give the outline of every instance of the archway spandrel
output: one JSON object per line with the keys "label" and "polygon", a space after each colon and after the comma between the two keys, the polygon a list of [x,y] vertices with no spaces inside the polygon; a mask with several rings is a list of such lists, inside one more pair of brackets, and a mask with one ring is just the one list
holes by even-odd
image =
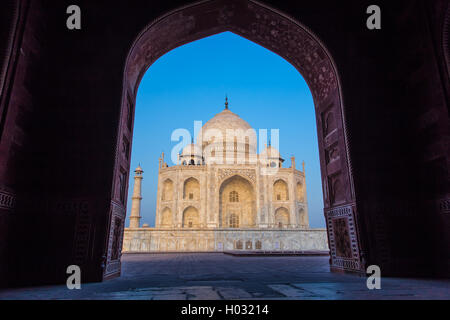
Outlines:
{"label": "archway spandrel", "polygon": [[254,184],[256,183],[256,175],[255,170],[247,169],[233,170],[235,169],[219,169],[218,171],[218,175],[217,175],[219,183],[218,185],[220,185],[227,179],[232,176],[236,175],[249,180]]}
{"label": "archway spandrel", "polygon": [[[164,17],[164,23],[160,23],[156,21],[151,24],[143,31],[134,45],[131,56],[129,57],[132,67],[126,70],[127,79],[131,82],[131,87],[136,90],[141,77],[154,61],[169,51],[184,43],[181,39],[188,38],[195,26],[195,20],[194,16],[181,13],[174,13]],[[142,66],[145,66],[143,73]]]}
{"label": "archway spandrel", "polygon": [[286,59],[296,67],[309,85],[315,101],[319,103],[325,100],[337,87],[337,75],[328,55],[321,44],[312,35],[306,28],[274,11],[263,6],[249,1],[239,0],[228,2],[221,0],[194,5],[183,12],[173,12],[156,21],[152,22],[140,35],[133,45],[127,64],[126,76],[131,87],[135,93],[141,77],[152,63],[162,55],[179,46],[192,41],[221,32],[230,31],[261,45]]}
{"label": "archway spandrel", "polygon": [[250,19],[246,24],[238,24],[230,26],[230,31],[234,32],[248,39],[257,43],[278,54],[293,64],[303,76],[310,87],[311,91],[316,102],[321,102],[328,98],[329,94],[337,88],[337,76],[328,56],[324,49],[312,35],[299,25],[289,20],[281,20],[278,13],[259,5],[249,3],[246,8],[248,12],[246,17]]}

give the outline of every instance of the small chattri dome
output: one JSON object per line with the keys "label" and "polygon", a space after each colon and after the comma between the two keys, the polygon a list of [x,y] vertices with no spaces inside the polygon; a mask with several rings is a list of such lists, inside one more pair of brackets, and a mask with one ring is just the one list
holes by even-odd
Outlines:
{"label": "small chattri dome", "polygon": [[135,173],[143,173],[144,172],[140,165],[137,165],[139,166],[135,169]]}
{"label": "small chattri dome", "polygon": [[272,159],[274,158],[278,159],[281,158],[279,151],[275,148],[269,145],[270,146],[266,146],[266,148],[262,151],[260,155],[261,157],[272,158]]}

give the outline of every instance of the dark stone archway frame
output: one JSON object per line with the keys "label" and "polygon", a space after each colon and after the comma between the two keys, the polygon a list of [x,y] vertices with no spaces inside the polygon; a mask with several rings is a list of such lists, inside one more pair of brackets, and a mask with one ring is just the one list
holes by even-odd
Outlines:
{"label": "dark stone archway frame", "polygon": [[362,248],[354,188],[342,94],[338,71],[330,54],[318,38],[305,26],[275,9],[251,0],[213,0],[200,2],[174,10],[152,22],[142,31],[133,44],[126,61],[124,73],[121,114],[117,133],[116,157],[111,201],[108,253],[104,278],[108,278],[120,272],[120,261],[111,259],[113,255],[111,248],[116,228],[123,228],[123,224],[114,226],[114,222],[119,218],[123,222],[126,212],[125,205],[120,200],[123,189],[120,176],[130,172],[130,150],[124,145],[131,142],[132,137],[135,101],[139,84],[147,69],[160,57],[171,50],[184,44],[225,31],[230,31],[262,46],[286,59],[299,71],[306,81],[312,93],[315,106],[324,199],[324,211],[326,219],[330,249],[332,270],[364,272],[365,266],[363,260]]}

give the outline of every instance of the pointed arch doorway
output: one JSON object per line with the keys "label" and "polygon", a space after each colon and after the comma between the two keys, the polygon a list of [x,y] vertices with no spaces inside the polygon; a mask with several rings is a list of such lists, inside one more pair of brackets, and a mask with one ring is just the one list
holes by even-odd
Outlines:
{"label": "pointed arch doorway", "polygon": [[[175,10],[153,21],[141,32],[132,45],[125,66],[123,84],[121,119],[118,131],[116,154],[119,154],[123,139],[132,140],[132,127],[127,119],[133,118],[136,95],[140,81],[151,64],[167,52],[181,45],[221,32],[230,31],[262,46],[281,56],[289,62],[302,74],[312,93],[315,106],[324,201],[324,210],[327,227],[331,258],[331,269],[336,271],[365,272],[365,263],[363,257],[364,239],[360,233],[361,227],[358,213],[349,153],[350,142],[347,136],[343,102],[338,70],[330,54],[320,40],[307,27],[276,10],[259,2],[248,0],[214,0],[198,2]],[[118,193],[114,190],[118,182],[118,173],[121,167],[129,167],[129,160],[116,156],[112,198]],[[120,272],[120,265],[108,255],[106,263],[110,274],[104,274],[105,278]],[[242,221],[230,210],[232,225],[241,225]],[[108,239],[114,234],[114,228],[110,225]]]}
{"label": "pointed arch doorway", "polygon": [[219,191],[219,227],[224,228],[250,228],[256,226],[256,202],[254,189],[251,183],[246,179],[238,175],[234,175],[221,183]]}

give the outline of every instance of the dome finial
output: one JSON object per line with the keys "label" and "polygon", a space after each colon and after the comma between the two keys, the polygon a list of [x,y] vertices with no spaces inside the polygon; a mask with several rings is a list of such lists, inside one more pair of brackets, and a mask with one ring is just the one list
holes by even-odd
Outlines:
{"label": "dome finial", "polygon": [[225,109],[228,110],[228,98],[226,94],[225,103]]}

